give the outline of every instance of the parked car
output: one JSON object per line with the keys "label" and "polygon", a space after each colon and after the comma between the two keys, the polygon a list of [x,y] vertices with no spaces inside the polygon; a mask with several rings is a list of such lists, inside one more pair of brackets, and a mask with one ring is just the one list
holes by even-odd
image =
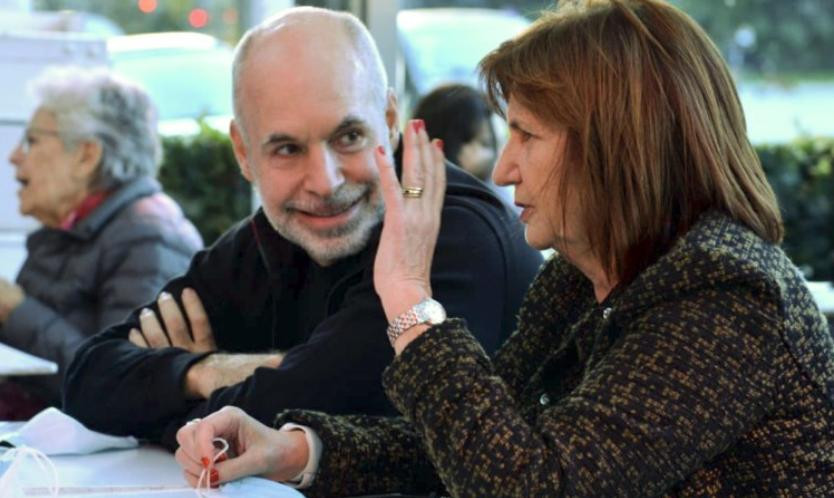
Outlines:
{"label": "parked car", "polygon": [[207,34],[192,32],[162,32],[111,37],[107,41],[107,48],[114,71],[144,86],[155,102],[159,111],[160,133],[164,135],[179,135],[196,133],[199,129],[195,118],[204,118],[208,124],[223,131],[227,130],[232,114],[232,100],[231,69],[233,54],[232,48],[223,42]]}

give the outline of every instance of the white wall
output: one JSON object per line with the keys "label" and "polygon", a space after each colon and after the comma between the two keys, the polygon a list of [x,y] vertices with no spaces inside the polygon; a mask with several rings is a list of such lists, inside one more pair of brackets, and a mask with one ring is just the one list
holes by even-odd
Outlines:
{"label": "white wall", "polygon": [[9,279],[14,278],[25,256],[24,240],[27,233],[38,226],[35,220],[21,216],[18,211],[17,191],[19,186],[14,177],[14,169],[8,161],[9,154],[17,144],[33,110],[34,103],[26,92],[26,83],[40,73],[45,67],[58,64],[107,65],[107,55],[103,40],[81,35],[61,33],[25,34],[21,33],[0,33],[0,83],[0,276]]}

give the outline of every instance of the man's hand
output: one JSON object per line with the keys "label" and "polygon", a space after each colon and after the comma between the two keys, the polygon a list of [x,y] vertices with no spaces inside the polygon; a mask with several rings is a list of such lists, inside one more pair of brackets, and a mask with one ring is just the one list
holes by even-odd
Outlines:
{"label": "man's hand", "polygon": [[215,389],[240,383],[253,374],[256,368],[262,367],[277,368],[283,359],[283,353],[252,354],[216,354],[208,356],[191,366],[187,372],[184,389],[187,399],[207,399]]}
{"label": "man's hand", "polygon": [[10,282],[4,278],[0,278],[0,324],[6,321],[11,312],[21,304],[25,296],[23,289],[15,283]]}
{"label": "man's hand", "polygon": [[184,288],[181,297],[185,312],[185,318],[177,303],[169,293],[165,292],[161,293],[157,302],[161,317],[166,327],[162,327],[155,313],[151,310],[146,308],[140,314],[141,331],[136,329],[131,330],[128,337],[133,344],[146,348],[178,347],[194,353],[212,352],[217,349],[210,323],[204,308],[196,292],[190,288]]}

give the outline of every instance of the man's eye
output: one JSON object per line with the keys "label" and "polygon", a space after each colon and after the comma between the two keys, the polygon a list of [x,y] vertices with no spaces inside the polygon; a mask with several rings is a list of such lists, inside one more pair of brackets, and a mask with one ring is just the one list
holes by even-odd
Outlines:
{"label": "man's eye", "polygon": [[365,143],[365,134],[358,130],[350,130],[337,137],[337,145],[343,148],[354,149],[361,148]]}
{"label": "man's eye", "polygon": [[281,156],[290,156],[300,153],[301,149],[298,145],[294,144],[284,144],[277,146],[272,149],[272,155]]}

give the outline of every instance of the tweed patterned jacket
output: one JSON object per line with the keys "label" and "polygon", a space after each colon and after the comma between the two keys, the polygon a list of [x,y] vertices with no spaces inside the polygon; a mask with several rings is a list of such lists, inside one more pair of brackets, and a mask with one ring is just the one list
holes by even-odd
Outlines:
{"label": "tweed patterned jacket", "polygon": [[665,255],[624,289],[597,304],[589,281],[558,257],[545,264],[531,288],[520,311],[519,328],[491,362],[459,320],[451,319],[419,336],[387,370],[384,379],[387,394],[405,417],[394,419],[328,416],[315,412],[290,411],[279,414],[276,424],[292,421],[314,428],[325,443],[318,474],[307,496],[337,496],[386,492],[437,492],[459,497],[526,496],[834,496],[834,342],[799,273],[782,251],[721,214],[708,213]]}

